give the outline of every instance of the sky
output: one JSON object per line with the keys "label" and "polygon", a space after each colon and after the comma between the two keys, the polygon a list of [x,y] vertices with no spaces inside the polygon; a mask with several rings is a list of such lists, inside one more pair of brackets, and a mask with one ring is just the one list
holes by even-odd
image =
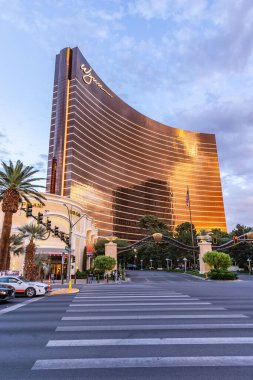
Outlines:
{"label": "sky", "polygon": [[0,0],[0,61],[1,83],[0,110],[0,160],[21,160],[27,165],[32,165],[39,169],[44,178],[46,174],[55,56],[62,48],[78,46],[89,63],[104,82],[122,99],[140,112],[158,121],[177,128],[206,133],[215,133],[217,142],[227,223],[229,232],[239,223],[253,227],[253,183],[252,179],[253,121],[253,0],[247,0],[40,0]]}

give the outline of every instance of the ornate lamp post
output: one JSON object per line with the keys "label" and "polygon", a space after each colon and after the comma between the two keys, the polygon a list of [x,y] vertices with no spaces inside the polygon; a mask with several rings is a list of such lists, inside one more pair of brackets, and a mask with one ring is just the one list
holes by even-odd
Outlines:
{"label": "ornate lamp post", "polygon": [[186,268],[187,258],[183,258],[184,264],[184,272],[186,272]]}
{"label": "ornate lamp post", "polygon": [[247,260],[249,268],[249,274],[251,274],[251,261],[252,261],[249,257]]}
{"label": "ornate lamp post", "polygon": [[168,263],[169,259],[168,258],[164,259],[166,260],[167,266],[167,270],[169,270],[169,264]]}
{"label": "ornate lamp post", "polygon": [[152,267],[152,264],[153,260],[151,258],[150,261],[150,271]]}

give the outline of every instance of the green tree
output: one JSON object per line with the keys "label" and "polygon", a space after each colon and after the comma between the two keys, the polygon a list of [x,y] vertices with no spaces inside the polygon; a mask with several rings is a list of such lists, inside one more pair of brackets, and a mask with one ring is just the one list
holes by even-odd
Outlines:
{"label": "green tree", "polygon": [[11,267],[10,266],[10,259],[12,253],[15,256],[19,256],[19,255],[24,253],[23,241],[23,237],[19,235],[13,234],[12,234],[9,241],[10,241],[8,254],[7,259],[7,268]]}
{"label": "green tree", "polygon": [[237,224],[235,228],[235,229],[232,230],[231,234],[232,236],[237,235],[235,236],[240,236],[248,232],[252,231],[252,227],[248,227],[241,224]]}
{"label": "green tree", "polygon": [[146,215],[142,217],[139,222],[139,226],[143,231],[146,235],[151,235],[154,233],[159,232],[163,234],[164,235],[169,235],[170,233],[169,228],[166,223],[161,220],[157,217],[152,215]]}
{"label": "green tree", "polygon": [[231,238],[230,234],[224,231],[223,232],[220,228],[216,228],[211,230],[212,236],[212,240],[215,245],[220,245],[227,242],[227,241],[231,240]]}
{"label": "green tree", "polygon": [[42,194],[38,192],[36,188],[42,187],[33,183],[43,178],[33,178],[33,176],[39,171],[30,166],[25,166],[19,159],[15,165],[10,160],[8,165],[2,161],[2,170],[0,170],[0,201],[2,201],[2,210],[4,214],[4,219],[2,229],[0,247],[0,270],[10,269],[7,266],[11,230],[13,214],[17,212],[19,205],[23,200],[30,203],[30,198],[36,199],[39,203],[44,204],[42,200],[46,198]]}
{"label": "green tree", "polygon": [[[175,228],[175,233],[174,235],[176,239],[183,243],[188,245],[192,245],[191,227],[191,223],[187,222],[184,222],[184,223],[177,225],[176,230]],[[197,234],[196,231],[195,227],[192,223],[192,225],[193,238],[195,242],[195,239]]]}
{"label": "green tree", "polygon": [[115,266],[116,264],[116,260],[113,258],[109,256],[104,256],[100,255],[96,257],[94,261],[94,269],[100,273],[103,273],[108,270],[108,271],[112,270]]}
{"label": "green tree", "polygon": [[24,271],[24,277],[31,281],[35,280],[37,275],[37,267],[35,263],[35,260],[36,246],[34,242],[37,240],[45,240],[48,233],[48,232],[44,226],[38,225],[35,223],[30,223],[32,224],[27,224],[17,229],[20,231],[20,234],[23,239],[29,238],[29,243],[26,248],[25,258]]}
{"label": "green tree", "polygon": [[223,252],[213,251],[208,251],[210,252],[206,252],[203,257],[203,261],[209,265],[212,269],[219,270],[224,269],[222,270],[227,270],[227,269],[232,263],[231,257],[227,254]]}

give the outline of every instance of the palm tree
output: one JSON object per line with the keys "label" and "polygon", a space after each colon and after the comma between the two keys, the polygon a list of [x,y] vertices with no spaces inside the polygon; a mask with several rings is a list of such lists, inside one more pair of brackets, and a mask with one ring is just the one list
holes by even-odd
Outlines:
{"label": "palm tree", "polygon": [[23,237],[20,235],[12,234],[9,241],[10,241],[8,254],[7,259],[7,268],[9,268],[10,264],[10,256],[11,252],[14,256],[19,256],[19,255],[24,253],[23,241]]}
{"label": "palm tree", "polygon": [[24,200],[28,203],[30,203],[29,197],[36,199],[39,203],[44,205],[43,199],[47,199],[35,188],[43,187],[32,183],[35,181],[41,180],[43,178],[33,178],[33,175],[39,171],[30,166],[25,166],[19,159],[15,165],[10,160],[8,165],[2,161],[2,170],[0,170],[0,201],[2,201],[2,210],[4,213],[4,219],[2,229],[0,247],[0,270],[10,269],[7,266],[7,259],[8,255],[13,214],[17,212],[20,203]]}
{"label": "palm tree", "polygon": [[48,275],[50,270],[50,266],[48,264],[48,259],[49,259],[48,255],[42,254],[36,254],[34,258],[34,260],[35,264],[38,269],[38,278],[43,282],[44,277]]}
{"label": "palm tree", "polygon": [[35,223],[31,223],[18,228],[20,232],[21,237],[24,239],[28,238],[29,239],[29,243],[26,247],[25,259],[24,270],[24,277],[31,281],[36,279],[37,273],[37,266],[35,262],[36,245],[35,245],[34,241],[37,240],[46,240],[48,236],[45,236],[49,233],[48,232],[44,226],[38,225]]}

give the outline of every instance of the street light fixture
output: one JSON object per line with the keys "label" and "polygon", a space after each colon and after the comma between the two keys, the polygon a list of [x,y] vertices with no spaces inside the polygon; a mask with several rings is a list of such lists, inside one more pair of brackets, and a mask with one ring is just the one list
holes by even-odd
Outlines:
{"label": "street light fixture", "polygon": [[251,261],[252,261],[249,257],[247,260],[249,268],[249,274],[251,274]]}
{"label": "street light fixture", "polygon": [[70,209],[67,204],[64,203],[63,205],[67,208],[68,213],[69,231],[69,243],[67,248],[68,254],[67,276],[68,286],[70,290],[72,288],[71,273],[71,255],[72,239],[72,235],[74,226],[85,216],[88,214],[82,214],[78,220],[74,223],[72,222],[72,218],[71,214],[72,208]]}
{"label": "street light fixture", "polygon": [[184,264],[184,272],[186,272],[186,268],[187,258],[183,258]]}

